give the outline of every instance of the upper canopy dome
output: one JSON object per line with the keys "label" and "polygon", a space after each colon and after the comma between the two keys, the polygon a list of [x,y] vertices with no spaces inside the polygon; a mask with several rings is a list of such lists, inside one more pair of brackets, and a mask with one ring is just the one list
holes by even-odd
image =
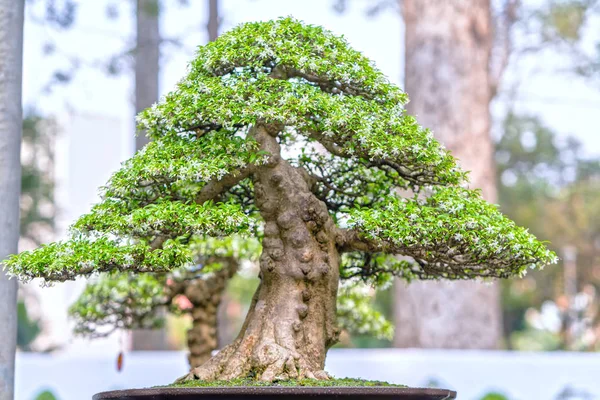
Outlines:
{"label": "upper canopy dome", "polygon": [[199,48],[195,59],[190,63],[188,75],[160,103],[142,113],[139,119],[140,127],[156,139],[188,133],[195,137],[211,130],[226,128],[235,131],[258,122],[294,128],[295,132],[320,142],[334,154],[348,158],[365,158],[376,164],[388,164],[412,185],[459,184],[465,176],[456,166],[454,159],[433,137],[429,131],[420,127],[412,116],[405,114],[404,105],[408,100],[406,93],[388,81],[381,71],[377,70],[369,59],[350,47],[346,40],[320,27],[303,24],[291,18],[285,18],[274,21],[246,23],[224,34],[215,41]]}

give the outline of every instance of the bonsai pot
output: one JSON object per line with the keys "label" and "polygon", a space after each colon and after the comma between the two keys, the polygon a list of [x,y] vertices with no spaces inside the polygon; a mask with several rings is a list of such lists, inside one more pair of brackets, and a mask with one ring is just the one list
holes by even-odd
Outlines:
{"label": "bonsai pot", "polygon": [[391,400],[435,400],[456,399],[456,392],[442,389],[387,387],[308,387],[304,386],[292,387],[285,387],[272,386],[268,387],[207,387],[185,388],[160,388],[121,390],[97,393],[92,400],[226,400],[249,400],[290,398],[298,400],[311,399],[331,400],[335,399],[344,400],[376,400],[380,399]]}

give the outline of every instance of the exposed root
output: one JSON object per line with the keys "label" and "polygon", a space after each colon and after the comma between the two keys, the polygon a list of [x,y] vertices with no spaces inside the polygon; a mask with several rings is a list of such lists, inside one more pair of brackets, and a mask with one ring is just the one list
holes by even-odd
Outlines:
{"label": "exposed root", "polygon": [[251,338],[247,337],[243,340],[237,341],[226,347],[205,364],[192,370],[189,374],[177,380],[179,382],[198,379],[207,381],[226,380],[252,376],[262,381],[269,382],[291,379],[301,379],[305,378],[323,380],[327,380],[331,377],[323,370],[295,350],[281,346],[271,339],[264,339],[254,347]]}

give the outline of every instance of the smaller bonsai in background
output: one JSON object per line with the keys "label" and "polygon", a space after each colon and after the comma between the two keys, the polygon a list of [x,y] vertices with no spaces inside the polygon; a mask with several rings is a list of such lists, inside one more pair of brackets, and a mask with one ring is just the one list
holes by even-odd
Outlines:
{"label": "smaller bonsai in background", "polygon": [[108,273],[90,281],[79,298],[70,309],[70,315],[75,319],[76,325],[75,330],[77,334],[93,338],[106,336],[120,329],[150,329],[162,327],[164,323],[164,313],[157,312],[164,307],[173,315],[190,315],[192,323],[187,333],[187,346],[189,350],[189,363],[193,367],[203,364],[217,347],[217,311],[228,282],[238,271],[243,261],[253,261],[259,247],[257,241],[230,238],[198,241],[192,245],[195,249],[192,263],[175,269],[168,273],[145,273],[136,275],[129,273]]}
{"label": "smaller bonsai in background", "polygon": [[323,29],[287,18],[274,21],[243,24],[198,50],[187,75],[163,101],[139,115],[140,128],[154,140],[123,165],[104,189],[104,200],[73,224],[71,239],[13,256],[5,263],[11,273],[23,279],[40,278],[50,281],[63,281],[83,275],[112,271],[168,274],[180,267],[194,265],[192,243],[211,237],[249,236],[261,239],[260,282],[239,336],[209,360],[181,380],[219,381],[250,378],[268,382],[308,378],[322,380],[331,378],[324,370],[326,352],[338,339],[337,306],[340,279],[382,285],[396,276],[406,279],[451,279],[508,278],[555,261],[555,255],[525,229],[519,227],[482,199],[478,190],[468,189],[467,174],[459,169],[454,158],[403,108],[409,97],[344,40]]}

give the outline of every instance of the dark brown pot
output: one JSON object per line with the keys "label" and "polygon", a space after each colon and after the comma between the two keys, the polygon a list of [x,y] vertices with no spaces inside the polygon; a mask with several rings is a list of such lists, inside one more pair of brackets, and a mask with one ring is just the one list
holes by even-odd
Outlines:
{"label": "dark brown pot", "polygon": [[161,388],[122,390],[98,393],[94,396],[92,400],[247,400],[291,398],[297,400],[390,400],[435,400],[456,399],[456,392],[442,389],[426,389],[387,387],[278,387],[237,387],[183,388]]}

